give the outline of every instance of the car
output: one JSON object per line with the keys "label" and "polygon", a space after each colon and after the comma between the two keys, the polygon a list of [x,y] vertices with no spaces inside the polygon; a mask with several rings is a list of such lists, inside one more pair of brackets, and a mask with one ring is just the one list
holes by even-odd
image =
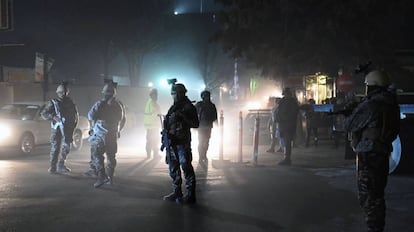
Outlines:
{"label": "car", "polygon": [[[0,109],[0,149],[11,149],[25,155],[32,154],[36,146],[50,144],[51,126],[49,121],[43,119],[40,114],[41,110],[45,107],[45,102],[30,102],[26,103],[22,102],[23,103],[12,103],[3,105]],[[90,128],[89,122],[86,117],[80,115],[78,124],[74,131],[72,146],[72,149],[79,150],[82,148],[83,140],[88,137],[89,128]]]}

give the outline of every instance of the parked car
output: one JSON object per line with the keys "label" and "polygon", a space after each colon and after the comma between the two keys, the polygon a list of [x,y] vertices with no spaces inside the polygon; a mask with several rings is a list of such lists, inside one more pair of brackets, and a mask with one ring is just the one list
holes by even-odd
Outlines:
{"label": "parked car", "polygon": [[[50,143],[51,126],[49,121],[43,119],[40,114],[41,110],[45,107],[45,103],[41,102],[32,102],[28,103],[15,103],[3,105],[0,109],[0,149],[6,149],[10,148],[26,155],[31,154],[36,146]],[[77,150],[81,149],[84,139],[88,137],[89,126],[89,122],[86,117],[80,115],[78,124],[74,131],[73,143],[72,144],[72,149]]]}

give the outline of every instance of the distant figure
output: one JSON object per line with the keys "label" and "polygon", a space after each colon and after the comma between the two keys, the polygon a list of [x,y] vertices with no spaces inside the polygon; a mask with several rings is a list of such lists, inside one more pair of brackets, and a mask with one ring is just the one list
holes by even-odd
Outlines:
{"label": "distant figure", "polygon": [[[88,112],[88,117],[91,122],[91,128],[89,141],[91,142],[91,153],[94,169],[97,174],[97,181],[93,184],[96,189],[104,184],[113,184],[114,171],[116,166],[117,140],[120,136],[120,132],[123,128],[126,122],[125,111],[123,104],[115,98],[117,84],[109,80],[102,89],[103,99],[97,101]],[[105,159],[104,154],[106,153],[107,163],[105,167]]]}
{"label": "distant figure", "polygon": [[204,163],[208,163],[207,155],[207,151],[209,146],[209,142],[211,135],[211,131],[213,126],[213,122],[217,122],[217,110],[215,104],[211,102],[210,95],[210,91],[204,90],[201,94],[202,101],[197,102],[195,106],[197,110],[199,121],[199,126],[197,130],[198,132],[198,144],[199,162]]}
{"label": "distant figure", "polygon": [[[192,204],[196,203],[196,176],[192,165],[191,136],[191,128],[196,128],[199,126],[199,122],[196,109],[186,95],[187,90],[182,83],[172,84],[171,93],[174,103],[169,109],[164,120],[164,127],[163,136],[167,134],[167,138],[163,138],[163,145],[166,149],[166,161],[169,166],[169,174],[173,181],[172,186],[174,191],[162,198],[167,201],[171,201],[179,203]],[[183,171],[186,182],[186,192],[184,197],[181,189],[182,181],[181,170]]]}
{"label": "distant figure", "polygon": [[358,196],[360,205],[364,212],[368,231],[384,231],[385,219],[386,208],[384,194],[389,171],[389,156],[393,149],[392,143],[396,138],[399,132],[400,126],[400,112],[398,103],[396,99],[396,94],[387,89],[391,83],[387,74],[381,71],[375,70],[368,73],[365,78],[366,90],[366,97],[353,109],[352,114],[346,116],[344,123],[345,129],[352,134],[351,146],[356,153],[357,159],[357,166]]}
{"label": "distant figure", "polygon": [[[338,114],[333,116],[333,120],[332,133],[334,141],[334,148],[337,149],[340,145],[344,138],[343,133],[344,135],[344,126],[343,124],[345,116],[342,114]],[[346,104],[344,95],[338,94],[338,96],[333,103],[333,112],[344,110]]]}
{"label": "distant figure", "polygon": [[[280,137],[279,127],[278,125],[277,114],[279,103],[281,99],[280,97],[276,97],[274,103],[274,107],[272,108],[272,112],[271,117],[269,122],[269,126],[271,130],[271,145],[269,149],[265,152],[272,153],[279,152],[283,152],[283,150],[284,146],[282,141],[283,141]],[[278,139],[279,141],[279,148],[276,152],[275,149],[277,141]]]}
{"label": "distant figure", "polygon": [[151,89],[149,95],[150,97],[147,102],[145,107],[144,114],[144,126],[146,130],[146,149],[147,159],[151,158],[151,154],[153,155],[153,159],[159,157],[159,153],[158,153],[160,145],[160,140],[159,138],[161,125],[160,116],[161,113],[160,106],[157,101],[158,99],[158,94],[157,89]]}
{"label": "distant figure", "polygon": [[283,93],[282,91],[283,98],[280,100],[279,105],[277,112],[277,117],[280,134],[281,139],[283,140],[284,148],[284,158],[277,164],[282,165],[291,165],[291,157],[292,145],[293,139],[295,135],[297,122],[297,117],[299,109],[297,100],[293,96],[291,92],[290,88],[284,88]]}
{"label": "distant figure", "polygon": [[311,99],[308,100],[308,104],[303,105],[299,108],[304,111],[304,114],[306,122],[306,136],[305,147],[308,147],[310,142],[310,138],[313,136],[314,147],[318,145],[318,129],[316,125],[316,119],[317,121],[316,115],[314,110],[315,100],[311,98]]}
{"label": "distant figure", "polygon": [[[64,82],[58,86],[56,90],[57,98],[50,100],[42,111],[41,116],[45,119],[51,121],[51,136],[50,167],[47,171],[52,174],[57,172],[61,172],[63,173],[72,171],[65,164],[68,155],[70,151],[70,147],[73,140],[73,132],[77,125],[79,119],[78,110],[70,97],[68,97],[69,89],[66,82]],[[59,158],[59,154],[61,154],[60,160]]]}

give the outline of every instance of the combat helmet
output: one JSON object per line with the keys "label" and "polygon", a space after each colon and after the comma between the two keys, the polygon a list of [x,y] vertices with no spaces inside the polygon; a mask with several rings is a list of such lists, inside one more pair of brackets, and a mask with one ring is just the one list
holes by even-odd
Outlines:
{"label": "combat helmet", "polygon": [[391,84],[389,76],[385,72],[377,70],[374,70],[370,72],[365,76],[365,81],[364,83],[368,86],[377,86],[386,87],[390,85]]}
{"label": "combat helmet", "polygon": [[204,97],[210,98],[211,93],[209,92],[211,91],[205,90],[201,92],[200,96],[203,100]]}
{"label": "combat helmet", "polygon": [[182,84],[181,83],[177,83],[177,84],[172,85],[171,91],[171,95],[172,94],[182,93],[185,94],[187,91],[186,87]]}
{"label": "combat helmet", "polygon": [[64,81],[59,85],[57,86],[56,93],[59,95],[65,96],[68,95],[69,92],[68,83]]}
{"label": "combat helmet", "polygon": [[111,96],[116,95],[116,91],[117,83],[110,81],[108,81],[104,86],[101,93],[104,95],[109,96]]}

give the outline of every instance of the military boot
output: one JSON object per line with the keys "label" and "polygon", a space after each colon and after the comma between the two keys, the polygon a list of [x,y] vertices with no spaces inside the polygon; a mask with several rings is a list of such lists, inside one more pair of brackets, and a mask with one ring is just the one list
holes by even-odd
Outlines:
{"label": "military boot", "polygon": [[106,175],[104,169],[103,171],[99,171],[98,173],[98,177],[96,182],[94,183],[94,187],[97,188],[101,187],[101,186],[109,181],[108,177]]}
{"label": "military boot", "polygon": [[189,191],[189,193],[188,191],[184,197],[183,196],[182,203],[185,204],[195,204],[196,202],[196,196],[195,191]]}
{"label": "military boot", "polygon": [[48,170],[49,173],[51,174],[55,174],[56,172],[56,165],[51,165],[49,169]]}
{"label": "military boot", "polygon": [[82,174],[84,175],[82,176],[93,177],[97,177],[97,173],[96,170],[92,169],[90,169]]}
{"label": "military boot", "polygon": [[182,201],[182,197],[183,195],[180,189],[175,189],[173,192],[163,197],[164,202],[165,201],[169,201],[179,203],[183,202]]}
{"label": "military boot", "polygon": [[284,165],[288,166],[291,165],[291,160],[289,156],[285,156],[284,159],[279,162],[278,165]]}
{"label": "military boot", "polygon": [[107,171],[108,181],[104,184],[108,185],[112,185],[113,183],[114,172],[113,168],[108,168],[106,169]]}
{"label": "military boot", "polygon": [[60,161],[57,169],[57,172],[64,173],[70,172],[72,170],[65,165],[65,161]]}

